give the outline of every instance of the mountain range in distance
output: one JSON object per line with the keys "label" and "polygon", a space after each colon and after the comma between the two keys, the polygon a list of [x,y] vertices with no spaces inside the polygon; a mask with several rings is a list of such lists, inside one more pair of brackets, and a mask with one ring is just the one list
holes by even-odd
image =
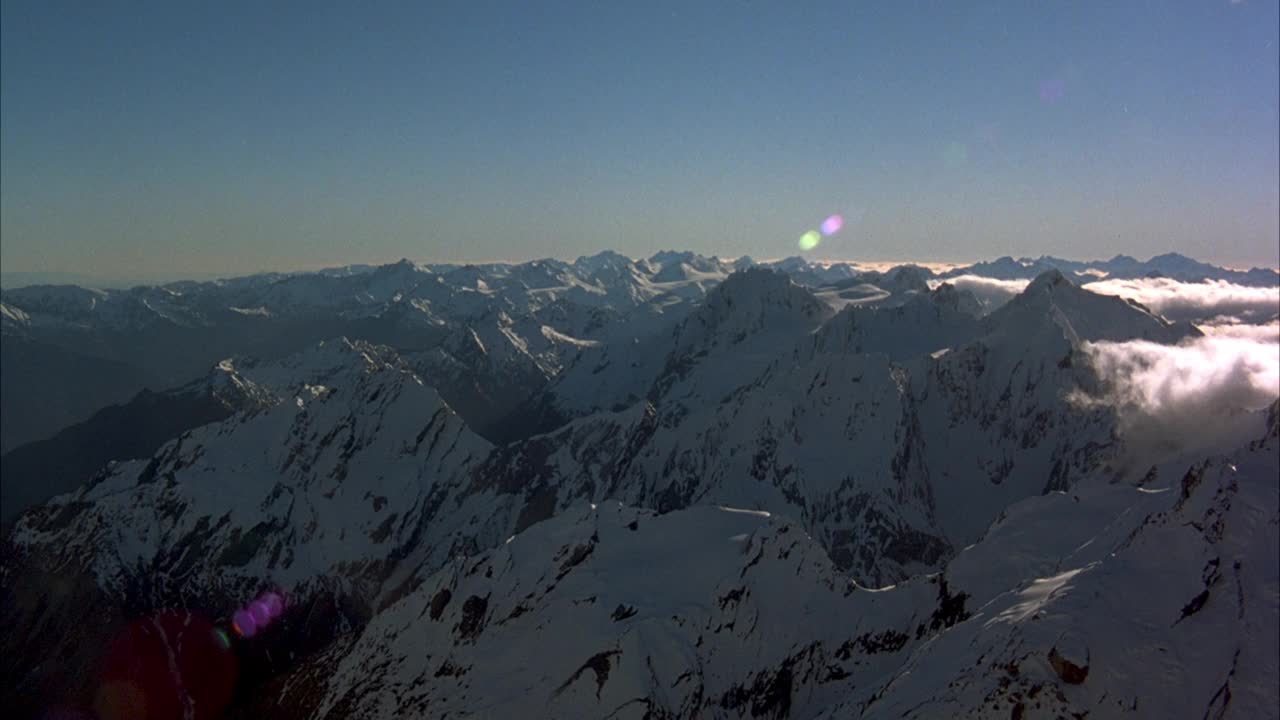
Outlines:
{"label": "mountain range in distance", "polygon": [[765,263],[669,251],[639,260],[608,252],[575,260],[462,265],[400,263],[114,290],[34,285],[0,293],[3,371],[4,600],[5,705],[22,714],[94,706],[102,691],[101,658],[131,623],[175,613],[223,628],[241,605],[269,589],[289,599],[280,621],[258,633],[232,635],[225,652],[241,669],[233,693],[203,695],[197,716],[329,718],[484,716],[587,717],[1033,717],[1266,716],[1277,706],[1280,528],[1280,274],[1219,268],[1176,255],[1091,262],[1010,258],[941,270],[907,264],[879,270],[793,258]]}

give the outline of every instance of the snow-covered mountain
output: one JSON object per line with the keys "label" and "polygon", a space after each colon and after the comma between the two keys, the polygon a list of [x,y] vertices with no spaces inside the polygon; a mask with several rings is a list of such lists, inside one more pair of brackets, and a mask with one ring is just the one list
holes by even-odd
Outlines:
{"label": "snow-covered mountain", "polygon": [[295,709],[300,718],[483,715],[510,717],[1042,717],[1265,716],[1275,710],[1277,519],[1277,436],[1272,432],[1252,446],[1183,470],[1164,468],[1139,487],[1094,480],[1018,503],[976,544],[965,549],[942,574],[918,576],[890,588],[868,589],[834,569],[823,550],[793,522],[758,512],[703,506],[655,516],[614,502],[576,506],[486,552],[449,563],[378,615],[365,628],[294,670],[259,710]]}
{"label": "snow-covered mountain", "polygon": [[[1170,323],[1138,304],[1089,292],[1051,269],[1003,307],[980,318],[972,296],[911,267],[836,281],[876,289],[874,302],[838,302],[788,272],[669,252],[636,262],[615,254],[512,266],[394,266],[223,284],[267,303],[242,305],[233,322],[299,328],[338,316],[363,339],[313,341],[292,352],[212,361],[187,393],[224,399],[224,415],[184,428],[148,456],[99,455],[114,460],[79,488],[21,515],[0,556],[0,616],[14,631],[2,642],[8,706],[31,712],[48,696],[74,705],[94,696],[96,659],[125,621],[176,607],[226,626],[232,611],[266,588],[287,596],[290,606],[277,628],[232,643],[245,671],[229,716],[318,718],[423,716],[696,717],[1168,716],[1187,706],[1246,716],[1273,706],[1277,632],[1278,406],[1242,417],[1251,437],[1178,458],[1130,442],[1115,406],[1071,399],[1102,396],[1109,382],[1089,360],[1088,343],[1144,341],[1172,347],[1200,336],[1193,325]],[[27,339],[59,323],[15,302],[11,331]],[[102,297],[70,294],[83,332],[111,339],[80,300]],[[160,323],[204,313],[214,304],[193,302]],[[309,281],[331,292],[311,311]],[[101,622],[78,622],[88,608]]]}
{"label": "snow-covered mountain", "polygon": [[[691,254],[634,261],[611,252],[571,263],[545,259],[516,265],[425,266],[406,261],[375,267],[351,267],[313,273],[256,276],[209,282],[184,282],[125,290],[100,290],[66,286],[31,286],[0,293],[0,330],[3,334],[5,418],[0,450],[47,437],[110,404],[123,402],[145,388],[159,390],[192,382],[225,357],[246,354],[272,360],[341,335],[389,345],[438,378],[438,389],[480,432],[497,436],[522,425],[507,417],[584,348],[602,341],[652,333],[682,315],[733,270],[726,262]],[[101,372],[86,376],[82,367],[96,364]],[[77,388],[76,392],[59,393],[60,387]]]}
{"label": "snow-covered mountain", "polygon": [[0,457],[0,495],[3,499],[0,520],[7,526],[19,513],[56,495],[74,490],[111,461],[150,457],[164,442],[188,430],[222,420],[237,412],[263,407],[275,401],[273,390],[244,380],[229,362],[216,367],[204,378],[167,391],[155,392],[145,389],[126,403],[105,407],[85,421],[64,429],[49,439],[26,444]]}
{"label": "snow-covered mountain", "polygon": [[1030,279],[1050,270],[1057,270],[1077,281],[1085,281],[1102,276],[1117,279],[1163,277],[1188,282],[1201,282],[1207,280],[1220,280],[1253,287],[1273,287],[1280,283],[1280,270],[1257,267],[1247,270],[1224,268],[1197,261],[1177,253],[1167,253],[1142,261],[1126,255],[1117,255],[1109,260],[1077,261],[1048,256],[1015,259],[1007,256],[995,260],[957,267],[941,274],[943,278],[971,275],[996,279]]}

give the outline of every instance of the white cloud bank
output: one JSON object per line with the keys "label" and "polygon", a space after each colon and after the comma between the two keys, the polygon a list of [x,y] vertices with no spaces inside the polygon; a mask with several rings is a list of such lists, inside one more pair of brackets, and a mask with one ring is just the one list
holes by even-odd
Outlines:
{"label": "white cloud bank", "polygon": [[1280,287],[1250,287],[1219,280],[1211,280],[1195,283],[1183,282],[1167,278],[1142,278],[1138,279],[1108,279],[1084,284],[1084,288],[1095,293],[1120,296],[1137,301],[1170,320],[1204,321],[1224,316],[1247,322],[1261,322],[1269,320],[1280,314]]}
{"label": "white cloud bank", "polygon": [[1198,329],[1207,336],[1239,338],[1280,345],[1280,320],[1274,320],[1268,323],[1260,324],[1249,324],[1240,322],[1233,318],[1216,318],[1205,323],[1197,324]]}
{"label": "white cloud bank", "polygon": [[[1141,472],[1158,458],[1205,450],[1229,450],[1255,438],[1262,424],[1257,413],[1280,396],[1280,287],[1250,287],[1223,281],[1185,282],[1167,278],[1100,279],[1081,286],[1092,292],[1135,300],[1171,321],[1194,321],[1204,335],[1173,346],[1143,341],[1083,343],[1083,348],[1103,382],[1104,389],[1096,396],[1077,392],[1071,399],[1081,404],[1116,408],[1128,453],[1124,463]],[[1030,281],[964,275],[944,280],[960,289],[972,291],[988,313],[1023,291]]]}
{"label": "white cloud bank", "polygon": [[967,290],[972,292],[984,310],[989,312],[1001,306],[1025,290],[1030,280],[1010,280],[989,278],[976,275],[961,275],[943,280],[934,280],[929,283],[931,289],[935,289],[944,283],[952,284],[957,290]]}
{"label": "white cloud bank", "polygon": [[[1184,320],[1217,325],[1229,322],[1240,323],[1264,323],[1280,316],[1280,286],[1254,287],[1235,284],[1225,281],[1184,282],[1167,278],[1140,278],[1136,279],[1105,279],[1082,284],[1083,288],[1095,293],[1122,297],[1136,301],[1172,321]],[[964,275],[944,280],[934,280],[929,284],[935,288],[944,281],[959,289],[972,291],[987,312],[997,308],[1024,290],[1030,281],[997,279],[973,275]]]}
{"label": "white cloud bank", "polygon": [[[1260,420],[1248,411],[1262,410],[1280,397],[1280,342],[1276,336],[1277,326],[1216,325],[1211,334],[1172,346],[1143,341],[1084,343],[1083,348],[1108,388],[1100,398],[1078,394],[1072,399],[1083,404],[1107,404],[1118,409],[1122,434],[1134,456],[1146,459],[1208,448],[1226,449],[1254,438]],[[1270,333],[1255,332],[1254,328],[1262,328]]]}

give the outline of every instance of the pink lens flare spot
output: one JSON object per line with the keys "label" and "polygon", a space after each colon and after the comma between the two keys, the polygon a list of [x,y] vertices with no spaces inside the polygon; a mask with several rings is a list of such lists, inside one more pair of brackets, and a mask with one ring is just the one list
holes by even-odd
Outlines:
{"label": "pink lens flare spot", "polygon": [[844,220],[842,216],[838,214],[833,214],[824,220],[820,227],[821,232],[825,236],[829,236],[833,235],[841,230],[844,224]]}
{"label": "pink lens flare spot", "polygon": [[235,632],[242,637],[249,638],[256,634],[258,628],[258,624],[253,616],[248,610],[243,609],[238,611],[233,615],[232,622],[232,627]]}

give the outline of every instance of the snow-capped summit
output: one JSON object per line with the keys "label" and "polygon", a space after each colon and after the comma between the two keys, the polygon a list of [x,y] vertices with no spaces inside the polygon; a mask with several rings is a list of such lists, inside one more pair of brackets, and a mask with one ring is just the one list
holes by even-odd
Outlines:
{"label": "snow-capped summit", "polygon": [[882,353],[895,360],[902,360],[955,347],[978,338],[980,327],[976,315],[964,301],[965,294],[945,284],[932,293],[915,295],[901,305],[880,308],[856,305],[850,305],[822,326],[821,330],[814,335],[813,346],[816,352],[869,353]]}
{"label": "snow-capped summit", "polygon": [[580,257],[574,261],[573,265],[589,275],[605,269],[621,270],[629,267],[634,263],[630,258],[611,250],[605,250],[593,255]]}
{"label": "snow-capped summit", "polygon": [[943,282],[931,292],[931,296],[936,304],[942,305],[976,317],[982,315],[982,308],[980,303],[973,293],[967,290],[960,290],[950,283]]}
{"label": "snow-capped summit", "polygon": [[1074,340],[1108,340],[1117,341],[1141,339],[1164,343],[1174,343],[1184,338],[1198,336],[1200,332],[1188,323],[1170,323],[1135,302],[1112,296],[1096,294],[1081,288],[1066,278],[1060,271],[1053,269],[1038,275],[1022,293],[984,319],[985,326],[993,331],[1027,333],[1042,325],[1049,318]]}
{"label": "snow-capped summit", "polygon": [[707,296],[705,300],[676,330],[665,368],[655,381],[651,397],[677,397],[695,391],[708,402],[716,402],[725,394],[758,374],[778,350],[815,329],[832,314],[832,310],[807,290],[795,284],[786,274],[765,268],[751,268],[733,274]]}

